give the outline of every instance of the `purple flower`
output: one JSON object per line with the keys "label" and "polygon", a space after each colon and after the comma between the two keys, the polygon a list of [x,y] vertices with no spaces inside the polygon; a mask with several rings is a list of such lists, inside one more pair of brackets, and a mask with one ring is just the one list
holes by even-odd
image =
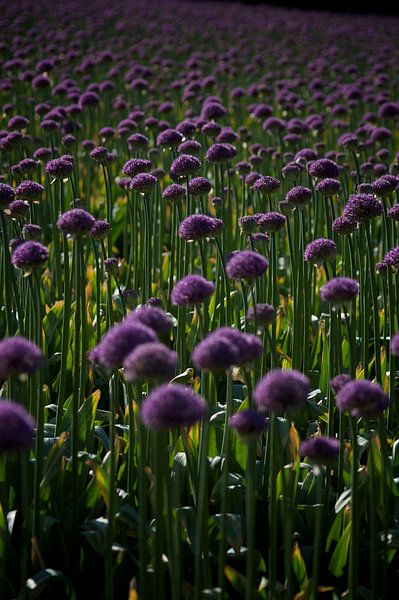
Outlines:
{"label": "purple flower", "polygon": [[134,148],[139,149],[147,147],[149,145],[149,141],[147,137],[140,133],[135,133],[128,137],[128,143],[130,147],[130,148]]}
{"label": "purple flower", "polygon": [[214,237],[220,234],[223,228],[223,221],[219,219],[199,213],[188,215],[180,224],[178,232],[179,237],[187,241],[195,240]]}
{"label": "purple flower", "polygon": [[74,208],[60,215],[57,221],[57,226],[64,234],[75,235],[88,235],[91,231],[95,223],[95,220],[93,216],[85,210],[77,208]]}
{"label": "purple flower", "polygon": [[125,320],[109,329],[100,342],[93,350],[90,354],[90,360],[99,364],[104,368],[109,369],[113,369],[121,367],[126,357],[139,345],[151,342],[156,342],[157,338],[155,332],[145,325],[133,322],[130,320]]}
{"label": "purple flower", "polygon": [[386,265],[396,270],[399,269],[399,246],[396,246],[396,247],[388,251],[385,255],[383,261]]}
{"label": "purple flower", "polygon": [[228,261],[226,268],[227,276],[233,279],[237,279],[252,280],[262,275],[268,266],[268,260],[260,254],[256,252],[248,250],[235,252]]}
{"label": "purple flower", "polygon": [[238,363],[239,350],[227,337],[220,335],[216,331],[210,334],[196,346],[192,354],[192,359],[193,363],[197,368],[217,372],[225,371]]}
{"label": "purple flower", "polygon": [[273,177],[269,176],[261,176],[253,185],[254,190],[262,194],[266,194],[268,195],[277,192],[281,184],[279,180]]}
{"label": "purple flower", "polygon": [[137,158],[132,158],[127,161],[122,168],[122,172],[126,175],[130,177],[134,177],[140,173],[146,172],[150,169],[151,165],[151,161],[147,159]]}
{"label": "purple flower", "polygon": [[49,254],[49,250],[39,242],[35,241],[27,241],[17,246],[11,258],[11,261],[14,266],[29,273],[33,269],[41,266],[48,260]]}
{"label": "purple flower", "polygon": [[330,178],[326,178],[318,182],[316,186],[316,191],[320,193],[321,195],[326,196],[330,196],[337,195],[341,189],[341,185],[339,180]]}
{"label": "purple flower", "polygon": [[201,164],[200,160],[196,157],[188,154],[183,154],[174,159],[170,168],[170,174],[173,179],[177,179],[183,177],[187,177],[194,174],[201,168]]}
{"label": "purple flower", "polygon": [[349,375],[345,374],[340,374],[331,379],[330,381],[330,385],[335,394],[336,394],[341,390],[343,386],[352,381],[351,377]]}
{"label": "purple flower", "polygon": [[300,452],[301,456],[308,457],[316,463],[319,464],[327,464],[334,461],[337,457],[339,452],[339,447],[340,445],[338,440],[331,437],[319,436],[303,441],[300,446]]}
{"label": "purple flower", "polygon": [[108,150],[103,146],[99,146],[90,151],[90,158],[92,158],[95,162],[99,164],[104,165],[108,163]]}
{"label": "purple flower", "polygon": [[175,352],[159,342],[149,342],[138,346],[124,359],[123,366],[126,377],[129,381],[146,380],[159,380],[163,381],[172,379],[175,373],[177,360],[177,356]]}
{"label": "purple flower", "polygon": [[0,208],[2,208],[6,207],[14,200],[15,196],[15,192],[14,190],[10,185],[6,184],[0,182]]}
{"label": "purple flower", "polygon": [[395,356],[399,356],[399,332],[392,336],[390,343],[390,347],[391,353]]}
{"label": "purple flower", "polygon": [[46,170],[47,174],[55,178],[64,179],[69,177],[73,170],[73,165],[72,161],[67,156],[64,156],[48,161],[46,165]]}
{"label": "purple flower", "polygon": [[10,400],[0,400],[0,453],[20,451],[30,446],[33,438],[35,422],[29,413],[19,404]]}
{"label": "purple flower", "polygon": [[343,305],[344,303],[352,301],[357,295],[359,291],[359,286],[358,282],[352,279],[344,277],[336,277],[326,282],[320,289],[320,295],[322,300],[326,302],[331,302],[334,306],[339,307]]}
{"label": "purple flower", "polygon": [[[270,325],[276,319],[277,313],[275,307],[269,304],[260,304],[259,302],[256,306],[256,313],[257,323],[261,325],[266,326]],[[249,307],[246,317],[249,321],[254,321],[255,316],[255,312],[253,307]]]}
{"label": "purple flower", "polygon": [[25,201],[21,200],[15,200],[11,202],[10,203],[8,207],[9,213],[12,218],[25,218],[29,213],[29,203]]}
{"label": "purple flower", "polygon": [[214,143],[207,151],[205,157],[208,162],[217,162],[215,163],[224,162],[230,160],[236,155],[236,151],[235,147],[230,144],[226,143]]}
{"label": "purple flower", "polygon": [[347,235],[352,233],[356,230],[358,226],[357,221],[353,219],[348,215],[343,215],[338,217],[333,221],[332,226],[333,231],[339,235]]}
{"label": "purple flower", "polygon": [[260,214],[257,219],[257,223],[260,230],[264,232],[276,232],[282,229],[287,221],[286,216],[281,213],[277,212],[268,212],[270,213]]}
{"label": "purple flower", "polygon": [[267,421],[265,417],[257,412],[258,411],[248,409],[248,410],[239,411],[229,419],[229,426],[236,431],[244,443],[250,442],[253,439],[262,433],[262,431],[266,429],[267,425]]}
{"label": "purple flower", "polygon": [[130,190],[138,191],[143,194],[150,193],[157,182],[157,178],[149,173],[139,173],[133,177],[131,181],[129,186]]}
{"label": "purple flower", "polygon": [[343,215],[350,218],[352,221],[356,221],[360,223],[363,223],[382,214],[383,210],[382,202],[374,196],[370,194],[352,194],[349,198],[344,210]]}
{"label": "purple flower", "polygon": [[43,362],[43,355],[41,350],[32,342],[21,336],[15,336],[4,339],[0,341],[0,377],[4,378],[17,375],[23,377],[34,372],[42,366]]}
{"label": "purple flower", "polygon": [[238,218],[238,220],[241,233],[248,234],[252,233],[257,230],[258,220],[258,216],[256,215],[246,215]]}
{"label": "purple flower", "polygon": [[[301,186],[296,186],[287,192],[285,199],[285,201],[294,207],[299,207],[299,208],[307,206],[311,199],[312,195],[312,191],[308,188]],[[280,207],[281,209],[281,202]]]}
{"label": "purple flower", "polygon": [[301,408],[305,405],[309,391],[310,381],[305,375],[295,370],[285,370],[275,369],[271,371],[257,383],[254,393],[255,400],[261,410],[282,413],[286,411],[295,411]]}
{"label": "purple flower", "polygon": [[42,234],[42,230],[41,226],[34,224],[30,223],[26,223],[22,228],[22,233],[25,240],[38,240],[40,239]]}
{"label": "purple flower", "polygon": [[323,158],[312,161],[308,166],[308,170],[309,174],[316,178],[334,178],[338,177],[340,173],[339,166],[333,161],[329,159]]}
{"label": "purple flower", "polygon": [[17,187],[15,191],[15,197],[18,199],[28,201],[33,201],[39,198],[44,190],[44,187],[40,184],[34,181],[30,180],[23,180]]}
{"label": "purple flower", "polygon": [[376,180],[371,184],[373,192],[378,196],[383,197],[388,196],[394,192],[398,188],[399,182],[398,178],[392,175],[386,174]]}
{"label": "purple flower", "polygon": [[387,214],[388,217],[395,221],[399,221],[399,204],[395,204],[390,208],[388,209]]}
{"label": "purple flower", "polygon": [[349,411],[353,417],[362,417],[369,418],[376,417],[388,407],[390,403],[390,399],[384,392],[380,385],[365,379],[361,380],[353,380],[342,387],[338,393],[336,399],[336,406],[341,411]]}
{"label": "purple flower", "polygon": [[174,129],[168,128],[161,132],[158,136],[156,141],[158,146],[174,147],[178,146],[183,141],[183,137],[181,133]]}
{"label": "purple flower", "polygon": [[215,287],[213,283],[198,275],[188,275],[176,283],[171,294],[172,303],[179,306],[187,306],[200,304],[206,301],[213,294]]}
{"label": "purple flower", "polygon": [[109,223],[105,220],[95,220],[91,228],[90,233],[93,238],[100,241],[106,239],[108,235],[111,228]]}
{"label": "purple flower", "polygon": [[329,239],[325,238],[320,238],[309,243],[306,247],[304,253],[304,260],[312,263],[319,267],[326,261],[331,261],[336,259],[337,253],[337,248],[335,242]]}
{"label": "purple flower", "polygon": [[184,199],[186,192],[185,188],[181,185],[176,183],[172,183],[167,187],[164,190],[162,194],[162,198],[170,202],[177,202]]}
{"label": "purple flower", "polygon": [[161,308],[157,306],[153,306],[149,305],[140,307],[129,316],[129,320],[143,324],[152,329],[158,334],[164,334],[168,332],[173,325],[173,319]]}
{"label": "purple flower", "polygon": [[189,185],[189,193],[194,196],[208,195],[212,187],[210,182],[207,178],[203,177],[197,177],[190,180]]}
{"label": "purple flower", "polygon": [[244,333],[232,327],[223,327],[216,329],[213,333],[213,335],[222,336],[228,339],[230,343],[238,348],[238,358],[235,364],[239,366],[251,363],[257,359],[262,355],[264,349],[260,340],[256,335]]}
{"label": "purple flower", "polygon": [[156,430],[176,427],[189,426],[199,421],[207,413],[207,405],[204,399],[200,396],[196,394],[188,387],[180,385],[171,385],[165,384],[153,390],[142,405],[140,413],[142,421],[146,426]]}

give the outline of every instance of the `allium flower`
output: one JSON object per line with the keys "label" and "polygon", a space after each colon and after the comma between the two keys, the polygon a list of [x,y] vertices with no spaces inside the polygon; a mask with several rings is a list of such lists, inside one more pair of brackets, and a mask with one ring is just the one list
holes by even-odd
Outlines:
{"label": "allium flower", "polygon": [[158,146],[174,147],[178,146],[183,141],[183,137],[181,133],[180,133],[174,129],[168,128],[159,134],[156,141]]}
{"label": "allium flower", "polygon": [[33,201],[39,198],[44,191],[44,187],[40,184],[34,181],[30,180],[25,180],[20,183],[17,187],[15,191],[15,197],[18,199],[28,201]]}
{"label": "allium flower", "polygon": [[224,162],[230,160],[236,155],[236,151],[235,147],[230,144],[226,143],[214,143],[207,151],[205,157],[208,162],[217,162],[215,163]]}
{"label": "allium flower", "polygon": [[326,261],[331,261],[335,259],[337,255],[337,248],[335,242],[329,239],[325,238],[320,238],[309,243],[306,247],[304,253],[304,260],[312,263],[319,267]]}
{"label": "allium flower", "polygon": [[10,203],[14,201],[15,196],[15,192],[14,190],[10,185],[6,184],[0,182],[0,208],[2,208],[7,207]]}
{"label": "allium flower", "polygon": [[208,195],[212,188],[211,182],[207,178],[203,177],[197,177],[189,180],[189,193],[193,196]]}
{"label": "allium flower", "polygon": [[91,232],[92,228],[95,223],[95,220],[93,216],[85,210],[77,208],[74,208],[60,215],[57,221],[57,226],[63,233],[75,236],[80,235],[87,235]]}
{"label": "allium flower", "polygon": [[300,452],[301,456],[308,457],[318,464],[327,464],[334,461],[337,457],[339,453],[339,440],[331,437],[319,436],[303,441],[300,446]]}
{"label": "allium flower", "polygon": [[108,163],[108,150],[103,146],[99,146],[90,151],[90,158],[92,158],[96,163],[104,165]]}
{"label": "allium flower", "polygon": [[186,192],[185,188],[181,185],[176,183],[172,183],[172,184],[165,188],[162,194],[162,198],[170,202],[177,202],[184,199]]}
{"label": "allium flower", "polygon": [[143,194],[150,193],[157,182],[157,178],[149,173],[139,173],[133,177],[130,183],[129,188],[132,190],[137,191]]}
{"label": "allium flower", "polygon": [[10,400],[0,400],[0,453],[11,452],[16,452],[29,447],[32,442],[34,431],[35,422],[29,413],[19,404]]}
{"label": "allium flower", "polygon": [[235,252],[228,261],[226,268],[227,276],[233,279],[237,279],[252,280],[262,275],[268,266],[268,260],[260,254],[256,252],[248,250]]}
{"label": "allium flower", "polygon": [[392,336],[390,343],[390,347],[391,353],[395,356],[399,356],[399,332]]}
{"label": "allium flower", "polygon": [[246,216],[239,217],[238,221],[240,230],[242,234],[248,234],[252,233],[257,230],[258,222],[258,216],[256,215],[244,215]]}
{"label": "allium flower", "polygon": [[399,204],[395,204],[390,208],[388,209],[387,214],[388,217],[395,221],[399,221]]}
{"label": "allium flower", "polygon": [[149,145],[149,141],[147,137],[140,133],[135,133],[128,137],[128,143],[131,148],[137,148],[137,149],[146,147]]}
{"label": "allium flower", "polygon": [[214,237],[220,234],[223,228],[223,221],[219,219],[199,213],[188,215],[180,224],[178,232],[179,237],[187,241],[195,240]]}
{"label": "allium flower", "polygon": [[338,177],[340,173],[339,166],[333,161],[329,159],[323,158],[312,161],[308,166],[308,170],[309,174],[316,178],[334,178]]}
{"label": "allium flower", "polygon": [[48,161],[45,168],[48,175],[58,179],[64,179],[68,178],[71,174],[73,170],[73,165],[72,160],[65,156],[64,156]]}
{"label": "allium flower", "polygon": [[217,331],[210,334],[195,347],[192,354],[192,359],[193,363],[198,369],[209,370],[215,372],[225,371],[238,363],[239,357],[239,349],[225,336],[217,334]]}
{"label": "allium flower", "polygon": [[[301,186],[296,186],[287,192],[285,199],[288,203],[294,207],[299,207],[299,208],[307,206],[311,199],[312,195],[312,191],[308,188]],[[280,207],[281,209],[281,202]]]}
{"label": "allium flower", "polygon": [[129,320],[125,320],[109,329],[100,342],[93,350],[90,354],[90,360],[99,364],[104,368],[109,369],[113,369],[121,367],[126,357],[139,345],[151,342],[156,342],[157,338],[155,332],[150,328],[142,324],[136,323]]}
{"label": "allium flower", "polygon": [[96,93],[92,91],[86,91],[81,95],[79,99],[79,103],[82,107],[91,106],[95,106],[99,104],[100,102],[100,98],[97,93]]}
{"label": "allium flower", "polygon": [[129,320],[141,323],[154,330],[158,334],[163,334],[169,332],[173,324],[173,320],[162,308],[152,305],[147,306],[143,306],[134,311],[129,317]]}
{"label": "allium flower", "polygon": [[286,216],[281,213],[277,212],[271,212],[267,213],[258,215],[257,223],[260,230],[264,232],[276,232],[282,229],[287,221]]}
{"label": "allium flower", "polygon": [[175,373],[177,360],[177,353],[158,342],[143,343],[125,357],[123,364],[124,370],[126,377],[129,381],[144,380],[169,380],[173,378]]}
{"label": "allium flower", "polygon": [[[266,326],[270,325],[276,319],[277,313],[275,307],[269,304],[256,304],[256,313],[257,323],[261,325]],[[249,321],[254,321],[255,316],[255,312],[253,307],[249,307],[246,317]]]}
{"label": "allium flower", "polygon": [[257,383],[254,393],[255,400],[261,410],[282,413],[286,411],[294,411],[300,409],[305,405],[309,391],[310,381],[305,375],[295,370],[285,370],[275,369],[271,371]]}
{"label": "allium flower", "polygon": [[327,302],[331,302],[334,306],[339,307],[343,305],[344,303],[352,301],[357,295],[359,291],[359,286],[358,282],[352,279],[344,277],[336,277],[326,282],[320,289],[320,295],[323,301]]}
{"label": "allium flower", "polygon": [[176,283],[171,294],[172,303],[179,306],[187,306],[200,304],[206,301],[213,294],[215,287],[213,283],[198,275],[188,275]]}
{"label": "allium flower", "polygon": [[40,239],[42,234],[42,230],[41,226],[34,224],[30,223],[26,223],[22,228],[22,233],[25,240],[38,240]]}
{"label": "allium flower", "polygon": [[48,259],[49,255],[49,250],[39,242],[35,241],[26,241],[18,246],[12,254],[11,261],[14,266],[29,273],[35,268],[42,266]]}
{"label": "allium flower", "polygon": [[201,168],[201,164],[200,160],[196,157],[188,154],[183,154],[174,159],[170,168],[170,174],[173,179],[177,179],[183,177],[187,177],[194,174]]}
{"label": "allium flower", "polygon": [[39,369],[43,363],[43,355],[41,350],[32,342],[21,336],[16,336],[3,339],[0,342],[0,377],[3,378],[17,375],[23,378]]}
{"label": "allium flower", "polygon": [[91,237],[95,239],[100,241],[106,239],[108,235],[111,228],[110,224],[105,220],[95,220],[92,226],[90,231]]}
{"label": "allium flower", "polygon": [[147,159],[139,158],[132,158],[127,161],[122,168],[122,172],[126,175],[130,177],[134,177],[136,175],[140,173],[146,172],[150,169],[151,165],[151,161]]}
{"label": "allium flower", "polygon": [[382,214],[383,208],[381,201],[374,196],[369,194],[354,194],[349,197],[347,204],[344,206],[343,216],[349,217],[352,221],[356,221],[360,223],[363,223]]}
{"label": "allium flower", "polygon": [[232,327],[220,327],[213,332],[213,335],[226,337],[232,345],[236,346],[238,350],[238,357],[236,365],[241,366],[252,362],[259,358],[262,354],[264,349],[260,340],[256,335],[244,333]]}
{"label": "allium flower", "polygon": [[344,215],[339,217],[338,217],[333,221],[332,226],[333,231],[340,235],[347,235],[353,233],[357,229],[358,225],[357,221],[353,219],[348,215]]}
{"label": "allium flower", "polygon": [[399,246],[396,246],[396,247],[388,251],[385,255],[383,261],[386,265],[396,270],[399,269]]}
{"label": "allium flower", "polygon": [[15,200],[9,203],[8,209],[9,213],[12,218],[26,218],[29,214],[29,203],[25,201],[21,200]]}
{"label": "allium flower", "polygon": [[344,385],[338,393],[336,399],[336,406],[341,411],[349,411],[353,417],[359,417],[372,418],[377,416],[383,412],[390,404],[390,399],[384,392],[380,385],[365,379],[361,380],[354,380]]}
{"label": "allium flower", "polygon": [[383,261],[375,263],[375,267],[376,273],[382,276],[386,276],[388,273],[389,266]]}
{"label": "allium flower", "polygon": [[261,176],[253,185],[254,190],[262,194],[266,194],[268,195],[277,192],[281,184],[279,180],[273,177],[269,176]]}
{"label": "allium flower", "polygon": [[316,186],[316,191],[320,193],[321,195],[326,196],[331,196],[335,195],[339,193],[341,189],[341,185],[339,180],[330,178],[326,178],[318,182]]}
{"label": "allium flower", "polygon": [[343,386],[352,381],[351,377],[347,374],[340,374],[331,379],[330,381],[330,385],[335,394],[336,394],[341,390]]}
{"label": "allium flower", "polygon": [[262,431],[266,429],[267,425],[267,419],[256,411],[248,409],[235,413],[229,420],[229,426],[237,432],[243,442],[245,443],[250,441],[262,433]]}
{"label": "allium flower", "polygon": [[178,150],[179,153],[192,155],[197,156],[200,152],[201,148],[201,144],[195,140],[186,140],[179,145]]}
{"label": "allium flower", "polygon": [[199,421],[207,413],[207,405],[204,399],[200,396],[196,394],[188,387],[180,385],[171,385],[165,384],[153,390],[144,402],[141,408],[140,414],[143,422],[146,426],[156,430],[165,429],[176,427],[189,426]]}
{"label": "allium flower", "polygon": [[376,195],[381,197],[388,196],[394,192],[398,188],[399,180],[394,176],[384,175],[376,180],[371,184],[373,191]]}

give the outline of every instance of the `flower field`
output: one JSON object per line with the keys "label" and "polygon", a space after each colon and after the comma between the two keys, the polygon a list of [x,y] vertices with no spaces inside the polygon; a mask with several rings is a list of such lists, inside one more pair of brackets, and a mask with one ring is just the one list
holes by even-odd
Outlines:
{"label": "flower field", "polygon": [[4,4],[0,17],[0,468],[0,599],[252,600],[393,599],[399,580],[399,54],[397,18],[329,14],[216,1],[142,0],[53,3],[18,0]]}

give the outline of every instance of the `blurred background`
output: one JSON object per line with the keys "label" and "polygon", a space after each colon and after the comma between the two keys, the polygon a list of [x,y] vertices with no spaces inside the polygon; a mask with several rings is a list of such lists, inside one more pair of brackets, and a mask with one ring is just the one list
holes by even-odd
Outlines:
{"label": "blurred background", "polygon": [[[287,0],[282,2],[262,0],[235,0],[247,4],[264,4],[282,7],[287,7],[304,9],[330,11],[343,13],[366,14],[374,14],[399,15],[399,3],[394,0],[390,2],[383,0],[371,3],[367,2],[362,2],[351,0],[343,1],[345,0],[321,0],[317,1],[313,0]],[[232,0],[223,0],[227,2]]]}

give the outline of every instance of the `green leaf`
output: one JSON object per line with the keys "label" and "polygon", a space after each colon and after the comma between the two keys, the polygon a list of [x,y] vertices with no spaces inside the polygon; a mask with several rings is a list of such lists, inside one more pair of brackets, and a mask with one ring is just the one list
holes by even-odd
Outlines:
{"label": "green leaf", "polygon": [[330,561],[329,568],[330,572],[336,577],[341,577],[342,575],[347,561],[349,545],[351,534],[351,528],[352,522],[350,521],[346,527],[334,550],[333,554]]}
{"label": "green leaf", "polygon": [[308,585],[308,578],[305,563],[300,550],[299,546],[297,542],[295,542],[293,548],[291,557],[292,567],[300,588],[301,590],[305,590]]}

